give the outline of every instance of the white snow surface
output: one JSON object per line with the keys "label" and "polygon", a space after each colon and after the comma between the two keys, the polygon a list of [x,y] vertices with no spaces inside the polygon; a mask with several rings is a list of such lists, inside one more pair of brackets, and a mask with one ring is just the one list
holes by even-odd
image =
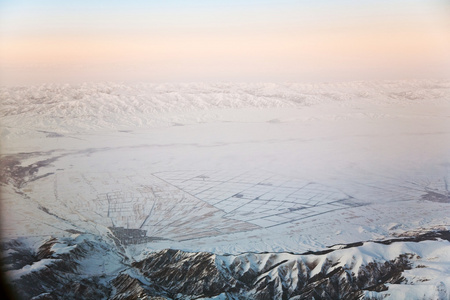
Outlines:
{"label": "white snow surface", "polygon": [[450,224],[448,187],[450,164],[450,80],[418,80],[414,81],[362,82],[323,84],[236,84],[228,83],[206,84],[142,84],[92,83],[80,85],[49,85],[0,88],[1,158],[14,157],[20,167],[38,166],[38,171],[24,185],[12,187],[12,181],[2,186],[2,236],[7,239],[25,236],[70,236],[74,230],[101,235],[109,234],[108,226],[142,230],[154,241],[128,245],[125,250],[135,257],[157,249],[173,248],[191,251],[209,251],[217,254],[267,251],[300,253],[333,245],[359,241],[383,239],[413,230],[446,229]]}
{"label": "white snow surface", "polygon": [[15,280],[23,276],[31,273],[36,272],[42,269],[47,268],[53,263],[58,260],[56,259],[42,259],[30,265],[27,265],[22,268],[18,270],[12,270],[5,272],[7,277],[11,279],[11,280]]}

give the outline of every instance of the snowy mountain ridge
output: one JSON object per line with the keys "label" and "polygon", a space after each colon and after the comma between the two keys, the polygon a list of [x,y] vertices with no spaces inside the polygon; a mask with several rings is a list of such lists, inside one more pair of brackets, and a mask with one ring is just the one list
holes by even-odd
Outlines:
{"label": "snowy mountain ridge", "polygon": [[[448,299],[450,282],[449,277],[450,257],[448,251],[450,236],[449,231],[425,232],[410,241],[406,238],[375,243],[369,242],[352,245],[342,245],[340,249],[330,249],[321,253],[298,254],[288,253],[245,253],[238,255],[219,255],[203,252],[195,253],[169,249],[150,253],[141,260],[135,261],[109,241],[87,234],[75,234],[70,238],[52,238],[42,242],[33,242],[30,238],[3,244],[7,272],[21,298],[44,299],[56,299],[60,297],[67,299],[128,299],[160,297],[164,299],[364,299]],[[98,260],[97,256],[103,256],[103,260]]]}
{"label": "snowy mountain ridge", "polygon": [[[183,113],[246,108],[298,108],[333,103],[346,106],[361,102],[381,104],[399,104],[405,105],[409,102],[425,101],[430,105],[448,101],[447,96],[450,90],[450,81],[420,81],[370,82],[357,82],[326,84],[229,84],[222,83],[212,84],[193,83],[189,84],[138,84],[130,85],[111,83],[94,83],[78,85],[56,85],[52,84],[27,87],[0,87],[0,119],[4,128],[14,128],[13,124],[22,124],[20,128],[35,128],[43,130],[53,130],[64,133],[90,130],[158,127],[185,122],[194,123],[214,120],[214,116],[198,114],[187,117],[178,115]],[[3,136],[7,135],[4,129]]]}

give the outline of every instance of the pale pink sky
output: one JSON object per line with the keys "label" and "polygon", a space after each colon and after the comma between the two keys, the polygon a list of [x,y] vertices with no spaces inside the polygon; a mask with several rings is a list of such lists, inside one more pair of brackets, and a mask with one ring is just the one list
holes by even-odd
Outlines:
{"label": "pale pink sky", "polygon": [[146,4],[142,1],[131,1],[129,6],[114,0],[108,7],[90,5],[88,1],[72,6],[57,6],[55,1],[11,1],[0,1],[0,79],[2,84],[22,84],[46,82],[123,81],[333,81],[371,79],[389,79],[447,77],[450,73],[450,7],[443,1],[367,1],[365,5],[357,1],[344,1],[339,4],[329,1],[320,1],[315,6],[303,1],[263,1],[261,5],[254,1],[232,2],[226,5],[224,1],[198,1],[197,5],[186,6],[177,1],[171,1],[162,6]]}

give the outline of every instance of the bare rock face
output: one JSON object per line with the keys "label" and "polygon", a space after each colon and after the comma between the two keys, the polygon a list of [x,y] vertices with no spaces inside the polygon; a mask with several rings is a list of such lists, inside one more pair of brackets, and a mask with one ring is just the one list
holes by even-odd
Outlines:
{"label": "bare rock face", "polygon": [[133,267],[137,268],[140,272],[167,293],[169,297],[174,298],[178,295],[183,295],[195,297],[211,297],[236,289],[237,282],[234,278],[222,273],[216,266],[215,261],[215,254],[201,252],[197,253],[191,253],[169,249],[151,254],[144,260],[133,264]]}
{"label": "bare rock face", "polygon": [[115,289],[115,294],[109,299],[114,300],[131,300],[135,299],[154,300],[161,300],[168,299],[164,297],[152,296],[152,295],[157,293],[154,289],[150,289],[140,282],[138,279],[134,278],[127,274],[119,274],[112,282],[112,284]]}

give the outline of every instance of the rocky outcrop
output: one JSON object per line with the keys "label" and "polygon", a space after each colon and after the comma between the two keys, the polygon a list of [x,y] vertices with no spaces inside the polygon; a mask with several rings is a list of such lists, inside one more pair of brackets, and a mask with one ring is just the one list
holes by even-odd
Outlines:
{"label": "rocky outcrop", "polygon": [[162,251],[150,254],[146,259],[133,264],[142,274],[161,289],[169,298],[176,298],[182,295],[197,297],[212,297],[228,291],[238,291],[236,279],[222,272],[217,267],[215,263],[215,254],[201,252],[197,253],[190,253],[177,250],[166,249]]}
{"label": "rocky outcrop", "polygon": [[[11,284],[19,299],[103,299],[109,296],[111,290],[105,285],[105,281],[111,280],[104,274],[85,274],[86,263],[92,256],[97,255],[99,251],[112,250],[108,245],[98,240],[64,238],[60,239],[54,238],[50,238],[41,243],[37,248],[23,243],[9,243],[7,251],[10,255],[5,255],[3,262],[3,269],[10,278]],[[21,253],[27,253],[26,260],[19,261],[20,264],[7,264]]]}
{"label": "rocky outcrop", "polygon": [[163,300],[168,298],[152,295],[159,294],[156,290],[146,287],[137,279],[132,277],[128,274],[124,273],[117,276],[112,282],[112,284],[115,290],[112,294],[114,295],[109,300],[131,300],[135,299],[154,300]]}

